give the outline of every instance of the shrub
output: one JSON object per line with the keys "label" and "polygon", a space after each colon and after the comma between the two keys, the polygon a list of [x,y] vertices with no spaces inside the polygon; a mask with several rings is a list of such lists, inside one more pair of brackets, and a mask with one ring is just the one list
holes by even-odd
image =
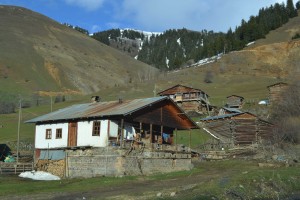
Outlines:
{"label": "shrub", "polygon": [[207,83],[212,83],[213,81],[212,82],[213,78],[213,74],[212,71],[208,71],[205,73],[204,82]]}
{"label": "shrub", "polygon": [[1,101],[0,104],[0,114],[5,114],[14,113],[15,111],[15,104],[13,102],[9,102]]}
{"label": "shrub", "polygon": [[282,92],[283,99],[277,102],[272,106],[271,117],[273,122],[276,126],[275,132],[275,137],[279,140],[284,140],[296,143],[300,143],[300,83],[296,82],[288,87],[285,91]]}
{"label": "shrub", "polygon": [[292,38],[292,40],[300,38],[300,34],[298,33],[296,33]]}

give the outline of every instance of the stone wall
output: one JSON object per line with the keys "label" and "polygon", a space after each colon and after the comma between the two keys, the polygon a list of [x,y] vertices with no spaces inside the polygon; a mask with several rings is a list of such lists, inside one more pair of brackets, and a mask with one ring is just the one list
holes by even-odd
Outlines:
{"label": "stone wall", "polygon": [[191,159],[191,153],[182,153],[158,152],[146,151],[142,152],[133,150],[130,152],[116,148],[109,147],[107,148],[99,148],[84,150],[67,150],[66,169],[66,176],[71,178],[76,177],[85,177],[108,176],[140,175],[148,175],[158,173],[164,173],[185,170],[189,170],[192,168]]}

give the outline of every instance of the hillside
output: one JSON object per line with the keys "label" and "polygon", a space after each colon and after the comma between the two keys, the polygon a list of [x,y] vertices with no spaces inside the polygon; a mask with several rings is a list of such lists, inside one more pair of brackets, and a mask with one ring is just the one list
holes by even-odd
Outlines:
{"label": "hillside", "polygon": [[[233,30],[230,27],[227,33],[209,31],[205,29],[198,31],[189,30],[184,28],[180,29],[169,29],[160,34],[154,35],[150,37],[146,37],[139,31],[129,30],[126,35],[124,30],[117,29],[113,29],[101,32],[95,33],[93,37],[100,41],[132,56],[136,56],[137,59],[141,61],[165,71],[177,69],[193,65],[198,63],[205,59],[218,55],[220,55],[234,51],[239,51],[258,40],[266,37],[269,32],[281,27],[297,16],[297,10],[291,1],[287,1],[287,5],[277,3],[267,8],[261,8],[256,16],[251,16],[247,21],[242,19],[240,25]],[[291,39],[298,32],[294,30],[288,34],[285,34],[285,38]],[[274,34],[273,42],[279,39]]]}
{"label": "hillside", "polygon": [[[300,32],[300,16],[297,16],[279,28],[272,31],[263,39],[258,40],[253,44],[239,51],[233,51],[223,55],[218,59],[211,63],[204,65],[187,68],[170,72],[166,74],[168,82],[162,81],[157,81],[157,90],[161,90],[179,83],[202,89],[208,93],[213,104],[220,106],[224,105],[225,97],[234,94],[244,96],[247,102],[256,102],[260,99],[266,99],[268,96],[267,86],[280,81],[291,83],[295,80],[299,80],[300,74],[300,39],[291,40],[292,36]],[[212,75],[212,83],[204,83],[204,77],[209,71]]]}
{"label": "hillside", "polygon": [[157,70],[134,59],[77,31],[67,27],[47,17],[24,8],[11,6],[0,6],[0,83],[1,87],[0,91],[16,94],[26,94],[41,91],[49,91],[86,94],[98,91],[102,89],[133,83],[139,81],[138,74],[145,73],[153,73]]}
{"label": "hillside", "polygon": [[[201,89],[210,95],[210,100],[213,105],[223,106],[228,96],[233,94],[243,96],[248,106],[254,107],[250,111],[260,111],[260,107],[255,106],[258,101],[268,97],[267,86],[280,81],[291,83],[295,77],[299,80],[299,71],[300,39],[291,40],[291,36],[300,31],[300,16],[291,19],[288,23],[277,29],[270,32],[265,39],[258,40],[252,45],[240,51],[234,51],[224,55],[219,59],[212,63],[153,75],[148,70],[154,69],[135,61],[120,53],[78,32],[61,25],[45,17],[27,10],[21,11],[22,9],[17,12],[28,12],[45,20],[53,28],[41,29],[45,32],[39,32],[47,35],[47,37],[37,36],[36,29],[29,29],[26,31],[32,35],[23,40],[13,40],[17,37],[21,38],[20,33],[25,27],[21,27],[17,33],[12,31],[8,33],[1,31],[1,39],[5,36],[7,40],[1,40],[1,44],[6,44],[9,51],[4,51],[2,45],[0,57],[1,65],[0,91],[8,91],[16,95],[20,92],[28,93],[39,90],[61,91],[67,89],[80,91],[68,77],[78,80],[87,85],[91,84],[89,91],[93,91],[92,86],[96,87],[93,94],[100,95],[103,101],[115,100],[117,98],[131,99],[145,97],[150,97],[167,88],[177,84],[181,84]],[[54,110],[81,102],[89,102],[90,94],[78,100],[72,99],[62,103],[56,103],[50,106],[50,98],[47,98],[47,105],[24,109],[22,121],[50,112],[50,107]],[[13,113],[6,115],[0,115],[0,125],[4,125],[0,131],[4,133],[1,139],[3,141],[16,140],[18,113]],[[132,68],[142,66],[144,71],[128,71],[128,73],[136,73],[137,82],[130,84],[119,84],[115,81],[116,76],[126,83],[126,79],[121,74],[126,74],[124,65]],[[32,141],[34,129],[33,125],[21,124],[21,138]],[[94,63],[106,63],[110,70],[120,70],[107,79],[102,79],[105,74],[101,70],[94,67]],[[58,72],[61,87],[47,70],[45,62],[52,63],[53,72]],[[212,83],[204,83],[204,77],[210,71],[212,75]],[[71,44],[79,38],[86,42],[81,44],[75,43]],[[14,50],[13,46],[9,46],[9,42],[20,45]],[[71,71],[65,71],[72,67],[65,63],[75,63]],[[27,48],[34,44],[40,47],[37,52],[34,47]],[[107,57],[97,57],[98,51]],[[111,60],[121,65],[109,65]],[[5,30],[13,30],[17,28],[8,26]],[[23,63],[29,63],[31,67],[24,67]],[[126,61],[132,63],[132,65],[126,65]],[[103,81],[103,88],[98,84]],[[73,49],[74,46],[80,48],[80,50]],[[43,47],[43,43],[47,44],[47,48]],[[84,68],[80,68],[79,64],[83,64]],[[81,91],[87,92],[82,86]],[[54,29],[57,25],[61,29]],[[110,88],[110,84],[117,84]],[[11,20],[10,24],[17,23]],[[107,54],[112,51],[116,54]],[[96,92],[97,87],[102,89]],[[10,8],[11,13],[15,9]],[[4,12],[2,7],[0,13]],[[88,58],[93,58],[92,62]],[[3,59],[6,57],[11,59]],[[32,62],[36,60],[40,62]]]}

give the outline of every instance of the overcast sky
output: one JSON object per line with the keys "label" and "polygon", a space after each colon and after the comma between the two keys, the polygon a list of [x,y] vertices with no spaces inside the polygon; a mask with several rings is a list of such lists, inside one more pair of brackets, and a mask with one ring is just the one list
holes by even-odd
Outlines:
{"label": "overcast sky", "polygon": [[106,30],[113,28],[131,28],[145,31],[158,32],[162,32],[169,29],[187,28],[193,30],[208,30],[227,32],[230,27],[234,30],[236,26],[239,26],[242,19],[248,20],[251,15],[257,15],[260,8],[267,7],[276,3],[286,3],[286,0],[0,0],[0,4],[13,5],[22,6],[45,15],[61,23],[68,23],[86,29],[91,33]]}

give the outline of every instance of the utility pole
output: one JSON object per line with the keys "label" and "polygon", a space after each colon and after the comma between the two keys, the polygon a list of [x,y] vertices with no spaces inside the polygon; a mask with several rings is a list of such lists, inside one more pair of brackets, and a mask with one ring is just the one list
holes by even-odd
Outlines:
{"label": "utility pole", "polygon": [[21,115],[22,109],[21,111],[22,105],[22,100],[20,97],[19,104],[19,113],[18,124],[17,139],[17,164],[19,161],[19,153],[20,137],[20,129]]}
{"label": "utility pole", "polygon": [[52,95],[50,95],[50,99],[51,109],[51,113],[53,109],[53,106]]}
{"label": "utility pole", "polygon": [[156,92],[157,88],[156,89],[156,85],[155,83],[153,92],[154,98],[156,96]]}

